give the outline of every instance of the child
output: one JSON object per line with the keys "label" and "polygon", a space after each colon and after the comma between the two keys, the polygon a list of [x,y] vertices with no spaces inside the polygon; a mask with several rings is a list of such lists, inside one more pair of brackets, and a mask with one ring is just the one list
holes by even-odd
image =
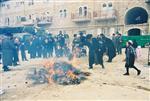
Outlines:
{"label": "child", "polygon": [[141,46],[138,46],[136,49],[136,55],[137,61],[139,61],[141,57]]}

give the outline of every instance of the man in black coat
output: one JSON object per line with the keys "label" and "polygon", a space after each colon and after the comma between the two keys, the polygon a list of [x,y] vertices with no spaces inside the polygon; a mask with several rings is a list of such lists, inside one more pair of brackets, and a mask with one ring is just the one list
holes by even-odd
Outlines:
{"label": "man in black coat", "polygon": [[28,61],[26,57],[26,51],[25,53],[26,48],[25,50],[25,46],[24,42],[21,42],[20,47],[21,54],[22,60],[23,61]]}
{"label": "man in black coat", "polygon": [[106,51],[108,56],[109,57],[108,62],[112,62],[112,59],[116,56],[116,52],[114,44],[111,39],[110,39],[106,37],[105,36],[104,34],[100,34],[101,37],[106,47]]}
{"label": "man in black coat", "polygon": [[42,47],[43,41],[41,36],[40,35],[37,39],[37,57],[40,58],[42,57],[42,53],[43,45]]}
{"label": "man in black coat", "polygon": [[93,69],[93,65],[95,62],[95,56],[94,58],[95,55],[94,46],[93,42],[94,44],[92,37],[92,35],[90,34],[88,35],[87,36],[87,41],[83,44],[87,46],[88,46],[89,50],[89,59],[88,57],[89,63],[89,69]]}
{"label": "man in black coat", "polygon": [[48,58],[48,49],[49,47],[48,38],[45,38],[43,44],[43,48],[44,46],[43,51],[43,58]]}
{"label": "man in black coat", "polygon": [[113,33],[112,38],[113,44],[114,42],[115,50],[116,50],[117,41],[117,37],[115,33]]}
{"label": "man in black coat", "polygon": [[15,49],[13,51],[13,65],[16,66],[20,64],[18,64],[19,60],[19,45],[20,43],[18,38],[15,38],[13,44],[14,42]]}
{"label": "man in black coat", "polygon": [[[11,41],[11,37],[13,36],[9,36],[5,38],[2,40],[2,46],[1,44],[2,52],[2,56],[3,70],[6,71],[10,71],[9,67],[7,66],[12,66],[13,60],[13,51],[15,48],[13,41],[12,39]],[[9,35],[11,34],[6,34]]]}
{"label": "man in black coat", "polygon": [[36,58],[37,54],[36,55],[38,48],[37,49],[38,44],[38,40],[36,36],[34,36],[30,46],[30,50],[31,58]]}
{"label": "man in black coat", "polygon": [[[100,38],[102,37],[97,37],[97,47],[96,52],[97,56],[96,54],[97,60],[97,64],[100,64],[104,70],[103,57],[104,53],[106,52],[106,48],[104,43],[102,39]],[[95,44],[94,43],[94,45],[95,45]]]}
{"label": "man in black coat", "polygon": [[49,57],[53,57],[53,52],[54,44],[54,40],[52,36],[51,35],[48,39],[48,49]]}
{"label": "man in black coat", "polygon": [[136,53],[134,48],[133,45],[132,47],[133,43],[130,39],[127,44],[125,53],[126,55],[126,61],[125,65],[126,69],[126,73],[123,75],[129,75],[129,68],[133,68],[137,71],[137,75],[140,75],[141,71],[134,66],[135,59],[135,55]]}
{"label": "man in black coat", "polygon": [[117,52],[118,54],[122,54],[122,37],[120,33],[119,33],[116,38],[116,46]]}

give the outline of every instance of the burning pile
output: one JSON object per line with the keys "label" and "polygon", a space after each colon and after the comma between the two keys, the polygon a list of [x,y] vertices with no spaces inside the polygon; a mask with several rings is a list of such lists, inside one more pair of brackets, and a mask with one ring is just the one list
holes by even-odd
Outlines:
{"label": "burning pile", "polygon": [[44,67],[46,68],[42,68],[38,70],[36,68],[32,69],[28,75],[28,79],[30,79],[34,81],[34,83],[44,83],[48,82],[50,83],[54,82],[61,85],[67,85],[80,84],[81,82],[82,81],[86,79],[86,76],[88,76],[91,74],[87,72],[82,72],[78,69],[77,69],[70,64],[66,62],[60,61],[62,62],[58,61],[60,62],[49,63],[51,62],[45,64]]}

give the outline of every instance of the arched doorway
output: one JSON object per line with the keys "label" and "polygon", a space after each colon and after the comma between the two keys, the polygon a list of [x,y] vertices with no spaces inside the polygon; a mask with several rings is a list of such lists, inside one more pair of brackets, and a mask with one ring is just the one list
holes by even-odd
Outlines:
{"label": "arched doorway", "polygon": [[137,28],[132,28],[134,29],[130,29],[128,32],[128,36],[137,36],[141,35],[141,30]]}
{"label": "arched doorway", "polygon": [[127,25],[134,24],[138,24],[147,23],[148,21],[148,14],[146,10],[144,8],[140,7],[135,7],[131,9],[126,13],[125,18],[125,24]]}

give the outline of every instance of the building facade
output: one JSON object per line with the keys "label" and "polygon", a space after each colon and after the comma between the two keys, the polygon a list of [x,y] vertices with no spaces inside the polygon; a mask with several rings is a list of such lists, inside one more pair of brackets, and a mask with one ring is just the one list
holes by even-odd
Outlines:
{"label": "building facade", "polygon": [[108,36],[110,36],[114,33],[119,32],[123,34],[124,35],[144,35],[150,33],[150,0],[7,0],[9,1],[1,2],[0,5],[0,27],[14,26],[31,26],[42,27],[49,31],[50,32],[56,34],[60,31],[64,31],[62,32],[67,33],[70,35],[81,32],[88,34],[92,34],[96,35],[102,33],[103,33]]}

